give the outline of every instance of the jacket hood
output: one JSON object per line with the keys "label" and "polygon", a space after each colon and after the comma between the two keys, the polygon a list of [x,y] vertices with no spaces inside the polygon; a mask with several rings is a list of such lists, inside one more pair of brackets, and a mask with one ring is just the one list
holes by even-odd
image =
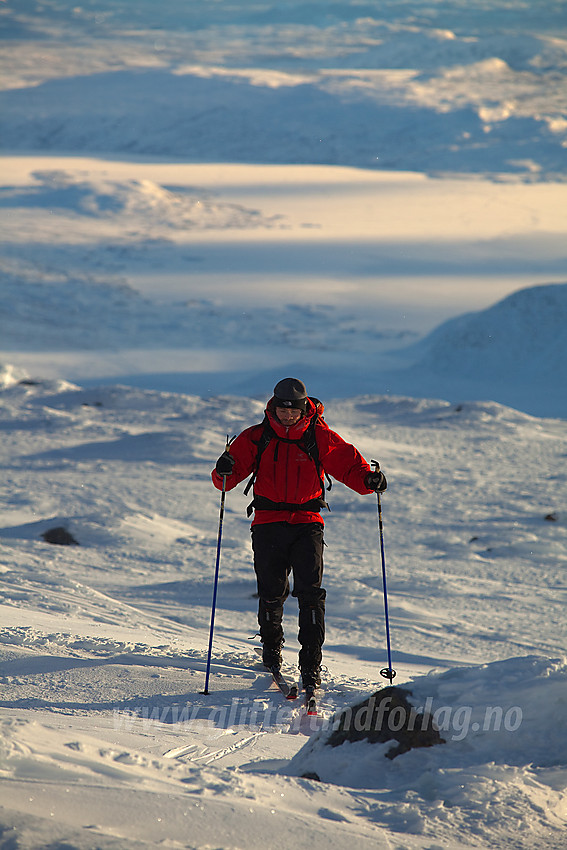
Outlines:
{"label": "jacket hood", "polygon": [[275,400],[272,396],[266,407],[265,412],[276,434],[282,437],[292,439],[300,439],[302,435],[307,429],[313,417],[316,413],[316,409],[315,405],[309,397],[307,400],[307,411],[296,424],[290,427],[284,426],[277,418],[275,411]]}

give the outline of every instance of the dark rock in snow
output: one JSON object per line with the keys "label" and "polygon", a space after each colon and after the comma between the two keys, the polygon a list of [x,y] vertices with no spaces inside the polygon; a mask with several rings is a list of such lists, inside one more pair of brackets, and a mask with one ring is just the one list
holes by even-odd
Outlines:
{"label": "dark rock in snow", "polygon": [[310,779],[311,780],[320,782],[321,780],[319,776],[316,772],[309,771],[302,774],[301,777],[302,778]]}
{"label": "dark rock in snow", "polygon": [[62,526],[51,528],[42,533],[41,537],[47,542],[51,544],[62,545],[79,545],[78,542],[69,531]]}
{"label": "dark rock in snow", "polygon": [[397,742],[397,746],[389,749],[385,754],[390,760],[413,748],[428,747],[445,742],[433,724],[431,715],[420,713],[410,704],[407,698],[412,692],[396,687],[387,687],[376,692],[363,702],[345,709],[335,721],[333,731],[325,743],[333,748],[347,741],[353,742],[363,740],[373,743]]}

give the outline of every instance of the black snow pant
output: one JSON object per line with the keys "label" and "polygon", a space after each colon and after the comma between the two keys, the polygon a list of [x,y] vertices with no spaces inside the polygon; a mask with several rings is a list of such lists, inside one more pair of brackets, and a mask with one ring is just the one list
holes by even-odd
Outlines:
{"label": "black snow pant", "polygon": [[258,619],[262,643],[274,645],[283,642],[282,620],[284,603],[290,592],[289,576],[293,573],[293,588],[292,595],[298,599],[299,611],[299,626],[298,639],[301,647],[299,655],[299,666],[302,672],[316,670],[320,667],[322,655],[321,649],[325,635],[325,600],[326,592],[321,586],[323,571],[323,525],[317,522],[296,524],[276,522],[252,526],[252,544],[259,599]]}

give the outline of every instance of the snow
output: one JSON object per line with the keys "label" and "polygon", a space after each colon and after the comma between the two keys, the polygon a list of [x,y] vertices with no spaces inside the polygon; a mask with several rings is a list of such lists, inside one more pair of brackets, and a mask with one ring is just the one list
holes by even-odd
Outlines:
{"label": "snow", "polygon": [[[488,180],[434,179],[421,174],[360,171],[352,168],[120,161],[62,156],[40,157],[6,156],[6,175],[0,188],[0,212],[3,222],[3,294],[11,310],[0,314],[0,361],[50,378],[69,379],[83,386],[111,379],[128,385],[209,395],[232,392],[265,396],[281,374],[299,372],[325,396],[377,392],[479,400],[491,398],[537,415],[565,416],[567,400],[556,364],[564,353],[565,237],[567,222],[564,183],[495,183]],[[415,368],[424,353],[412,344],[444,321],[471,322],[472,318],[454,318],[473,310],[481,310],[474,335],[492,334],[496,347],[480,362],[478,346],[465,347],[462,336],[448,337],[445,353],[428,356],[423,368]],[[522,322],[514,301],[496,301],[525,288]],[[524,384],[528,372],[533,386],[527,398]],[[373,369],[360,368],[360,356]]]}
{"label": "snow", "polygon": [[[533,413],[565,417],[565,389],[560,364],[567,360],[567,336],[565,332],[567,313],[567,284],[535,286],[515,292],[493,306],[476,313],[461,315],[444,323],[406,352],[411,354],[412,365],[392,374],[392,380],[400,390],[416,393],[420,390],[451,397],[457,393],[472,398],[493,397]],[[529,386],[529,399],[525,394]]]}
{"label": "snow", "polygon": [[450,321],[436,330],[423,344],[427,349],[432,368],[450,368],[455,365],[449,362],[451,350],[459,349],[461,359],[459,370],[462,374],[475,375],[486,379],[496,369],[501,376],[508,376],[515,366],[520,369],[527,380],[553,372],[567,354],[567,338],[564,333],[567,302],[567,284],[551,286],[539,286],[514,293],[493,307],[476,315],[463,316]]}
{"label": "snow", "polygon": [[[565,603],[567,398],[563,375],[566,356],[565,21],[563,4],[457,0],[393,2],[195,2],[10,0],[2,4],[0,360],[0,846],[27,848],[276,848],[308,843],[314,850],[351,848],[564,848],[567,814]],[[275,381],[296,374],[324,401],[328,424],[381,464],[390,484],[382,499],[394,668],[413,705],[431,712],[446,743],[385,759],[389,744],[324,745],[338,714],[384,685],[379,670],[387,663],[376,501],[334,483],[326,526],[327,635],[320,716],[311,719],[273,687],[254,650],[257,606],[243,487],[227,495],[210,693],[203,695],[220,502],[209,472],[227,437],[259,420]],[[285,672],[296,676],[295,610],[293,598],[286,604]],[[79,545],[49,545],[41,535],[58,526],[70,532]]]}
{"label": "snow", "polygon": [[[562,84],[566,62],[565,22],[560,3],[538,4],[537,16],[526,3],[437,3],[433,9],[418,0],[408,3],[359,3],[309,4],[302,10],[296,2],[259,5],[246,3],[178,4],[159,13],[143,2],[128,26],[132,3],[117,13],[114,4],[100,3],[97,11],[73,6],[69,1],[56,3],[59,19],[45,20],[55,4],[47,4],[30,19],[15,8],[7,10],[8,20],[21,26],[35,50],[22,58],[17,35],[5,54],[8,77],[0,102],[5,119],[4,146],[15,149],[123,152],[213,161],[321,163],[399,170],[535,173],[544,177],[563,174],[565,131],[565,90]],[[32,62],[37,50],[42,63]]]}
{"label": "snow", "polygon": [[[332,713],[376,689],[385,656],[375,504],[335,484],[327,527],[328,634],[322,717],[313,725],[273,689],[248,641],[255,631],[255,601],[243,493],[231,493],[227,501],[211,694],[203,697],[218,501],[207,475],[223,434],[260,415],[261,403],[238,397],[211,399],[110,386],[86,390],[60,383],[21,384],[11,374],[2,393],[2,693],[2,821],[34,846],[56,839],[73,847],[154,845],[166,840],[193,846],[260,846],[268,830],[299,837],[306,831],[315,845],[345,846],[355,836],[366,846],[387,846],[395,835],[409,847],[470,845],[506,846],[521,827],[527,845],[560,847],[564,823],[566,662],[563,658],[565,537],[564,421],[538,419],[496,404],[470,403],[459,409],[449,403],[376,396],[330,402],[326,416],[368,454],[377,453],[391,478],[391,490],[383,497],[395,668],[419,704],[429,699],[447,743],[437,751],[415,751],[381,765],[383,746],[345,745],[328,755],[317,753],[317,727],[331,725]],[[70,530],[80,546],[48,546],[40,537],[47,528],[62,525]],[[293,608],[287,614],[286,670],[292,672],[296,651]],[[515,460],[528,456],[537,475],[530,480]],[[308,767],[321,775],[322,783],[300,778]]]}

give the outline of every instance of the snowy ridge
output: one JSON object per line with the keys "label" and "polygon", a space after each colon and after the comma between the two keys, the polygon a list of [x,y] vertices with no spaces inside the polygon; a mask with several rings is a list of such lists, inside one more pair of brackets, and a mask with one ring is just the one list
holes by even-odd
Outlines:
{"label": "snowy ridge", "polygon": [[[257,82],[255,71],[251,75],[199,72],[170,73],[164,70],[117,71],[76,79],[55,80],[30,88],[0,93],[0,108],[10,118],[3,133],[6,150],[109,152],[188,159],[195,161],[338,164],[366,168],[424,171],[430,173],[516,174],[528,179],[562,179],[565,129],[560,115],[566,104],[556,97],[549,107],[546,94],[549,81],[537,74],[515,73],[497,59],[448,73],[443,71],[439,79],[407,82],[408,72],[372,72],[362,75],[325,72],[313,80],[280,73]],[[496,93],[497,105],[481,93],[487,89]],[[512,104],[530,103],[518,113]],[[107,99],[109,89],[114,94],[111,108]],[[47,114],[42,116],[41,106],[50,104]],[[471,81],[478,94],[471,94]]]}
{"label": "snowy ridge", "polygon": [[449,398],[465,398],[472,399],[495,398],[534,414],[565,417],[567,400],[561,366],[567,359],[567,335],[565,331],[567,315],[567,283],[532,287],[518,291],[485,310],[456,317],[443,324],[416,344],[397,354],[412,361],[410,366],[388,373],[381,379],[399,391],[417,395],[421,393]]}
{"label": "snowy ridge", "polygon": [[[4,117],[3,144],[7,149],[32,150],[118,151],[209,161],[341,163],[367,168],[473,173],[507,173],[544,179],[564,173],[566,33],[561,5],[547,0],[533,10],[529,4],[493,2],[487,4],[441,3],[425,10],[419,0],[408,3],[311,3],[304,9],[290,1],[256,7],[247,3],[219,4],[208,15],[201,3],[179,4],[159,12],[160,25],[156,35],[155,8],[145,3],[127,13],[114,3],[99,3],[96,12],[67,2],[22,10],[10,2],[4,11],[6,82],[0,105]],[[26,51],[19,50],[21,38],[26,39]]]}
{"label": "snowy ridge", "polygon": [[516,292],[497,304],[477,314],[458,317],[444,324],[419,344],[418,349],[425,353],[419,362],[426,368],[444,373],[456,374],[465,378],[474,377],[481,380],[493,376],[509,380],[512,373],[520,374],[525,381],[545,381],[556,376],[559,380],[551,382],[550,392],[560,394],[560,364],[567,362],[567,284],[549,286],[539,286]]}

